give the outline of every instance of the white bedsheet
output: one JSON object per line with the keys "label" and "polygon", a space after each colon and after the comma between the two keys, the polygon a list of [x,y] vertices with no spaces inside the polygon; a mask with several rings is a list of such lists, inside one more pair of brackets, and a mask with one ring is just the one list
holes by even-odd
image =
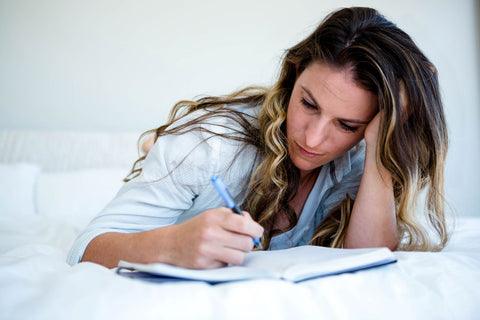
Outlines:
{"label": "white bedsheet", "polygon": [[406,252],[395,252],[398,263],[358,272],[315,279],[296,284],[278,280],[260,280],[230,283],[212,286],[201,282],[182,282],[152,283],[123,277],[104,267],[90,263],[82,263],[71,268],[65,262],[67,252],[78,231],[74,226],[47,217],[27,215],[23,216],[0,216],[0,319],[314,319],[480,319],[480,218],[463,218],[458,220],[455,234],[445,250],[438,253]]}

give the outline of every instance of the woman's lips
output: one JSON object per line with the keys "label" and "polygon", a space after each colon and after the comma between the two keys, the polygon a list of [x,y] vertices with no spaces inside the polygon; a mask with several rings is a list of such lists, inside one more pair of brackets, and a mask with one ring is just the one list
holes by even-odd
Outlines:
{"label": "woman's lips", "polygon": [[297,147],[301,154],[302,154],[308,157],[312,158],[319,157],[323,156],[323,154],[316,153],[308,151],[302,147],[297,143]]}

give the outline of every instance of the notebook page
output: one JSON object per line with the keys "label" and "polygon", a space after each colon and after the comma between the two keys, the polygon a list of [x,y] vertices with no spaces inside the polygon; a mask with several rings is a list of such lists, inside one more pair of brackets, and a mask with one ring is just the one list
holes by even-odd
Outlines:
{"label": "notebook page", "polygon": [[247,267],[266,270],[279,274],[285,279],[293,281],[297,281],[315,276],[337,273],[344,271],[359,269],[396,260],[389,249],[385,248],[349,249],[338,249],[315,246],[302,246],[283,250],[273,251],[258,251],[247,254],[244,264]]}

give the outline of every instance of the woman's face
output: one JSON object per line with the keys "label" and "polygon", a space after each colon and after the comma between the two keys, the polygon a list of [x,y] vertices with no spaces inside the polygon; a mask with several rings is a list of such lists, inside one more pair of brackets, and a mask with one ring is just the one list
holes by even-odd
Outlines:
{"label": "woman's face", "polygon": [[297,77],[288,106],[286,131],[288,144],[288,151],[291,159],[295,166],[300,170],[301,174],[305,174],[335,159],[356,145],[363,137],[364,131],[367,125],[377,112],[377,98],[375,94],[360,87],[353,80],[351,70],[334,68],[325,63],[316,62],[311,64]]}

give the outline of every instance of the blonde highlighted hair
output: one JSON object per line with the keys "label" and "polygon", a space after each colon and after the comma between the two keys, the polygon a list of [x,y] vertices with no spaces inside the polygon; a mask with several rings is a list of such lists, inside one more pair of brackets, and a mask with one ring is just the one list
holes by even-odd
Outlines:
{"label": "blonde highlighted hair", "polygon": [[[209,97],[194,101],[181,101],[173,109],[167,124],[149,132],[155,132],[155,138],[167,134],[179,134],[197,128],[196,124],[203,122],[210,117],[227,116],[238,122],[243,131],[229,137],[255,146],[263,159],[252,176],[249,191],[243,206],[265,228],[263,247],[268,249],[272,236],[292,229],[297,223],[298,218],[289,203],[294,197],[299,184],[299,173],[288,156],[285,127],[288,104],[297,76],[313,62],[323,62],[338,68],[350,68],[357,84],[377,95],[379,110],[383,111],[380,127],[377,150],[377,160],[392,174],[398,228],[400,236],[398,250],[441,250],[449,239],[445,218],[445,201],[443,197],[444,178],[443,173],[448,143],[447,130],[439,89],[437,71],[408,35],[373,9],[356,7],[338,10],[327,17],[310,36],[286,52],[278,81],[270,88],[250,87],[223,97]],[[329,213],[316,229],[310,243],[323,246],[342,247],[354,200],[345,194],[345,200]],[[232,104],[262,105],[257,121],[253,121],[247,115],[229,108]],[[172,124],[184,116],[198,109],[206,109],[204,116],[172,129]],[[285,215],[289,223],[286,228],[278,229],[273,228],[279,212]],[[135,164],[129,179],[141,172],[142,157]],[[417,204],[422,190],[425,194],[424,210],[417,210]]]}

